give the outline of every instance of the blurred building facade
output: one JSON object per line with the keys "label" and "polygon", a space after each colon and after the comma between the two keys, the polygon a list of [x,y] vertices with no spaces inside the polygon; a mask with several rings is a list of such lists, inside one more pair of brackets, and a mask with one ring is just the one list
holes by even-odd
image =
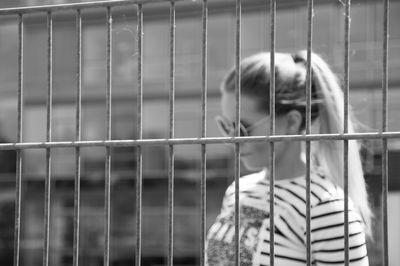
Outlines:
{"label": "blurred building facade", "polygon": [[[353,0],[351,9],[350,68],[350,101],[358,118],[366,127],[365,131],[379,131],[381,127],[381,104],[383,7],[381,1]],[[201,1],[176,3],[176,114],[175,137],[199,137],[201,133],[201,65],[202,42]],[[144,138],[168,138],[170,41],[169,36],[169,4],[144,5],[144,84],[143,129]],[[112,58],[113,89],[112,104],[112,139],[137,139],[137,34],[136,11],[133,6],[113,9]],[[82,140],[100,140],[106,137],[106,9],[96,8],[83,11]],[[76,76],[76,38],[75,13],[71,11],[54,12],[53,101],[53,141],[75,140]],[[45,141],[46,135],[47,52],[46,15],[38,13],[26,15],[24,19],[24,112],[23,139],[27,142]],[[176,261],[184,265],[194,265],[198,261],[200,249],[199,237],[200,225],[200,148],[195,145],[176,146],[175,168],[176,184],[175,253]],[[144,265],[164,264],[167,253],[167,198],[168,154],[165,146],[144,147],[143,250]],[[131,265],[134,259],[135,231],[135,198],[136,152],[134,148],[114,148],[112,160],[112,220],[111,261],[113,265]],[[103,252],[104,180],[105,148],[82,148],[81,265],[101,265]],[[220,0],[209,4],[208,52],[208,85],[207,136],[219,136],[213,117],[219,113],[219,84],[227,70],[234,64],[235,46],[235,2]],[[72,262],[73,194],[75,167],[75,149],[52,149],[52,190],[51,257],[52,265],[68,265]],[[38,264],[42,260],[45,159],[45,150],[24,150],[23,166],[22,265]],[[0,18],[0,63],[0,78],[0,114],[1,134],[8,143],[16,140],[17,110],[18,39],[17,19],[14,15]],[[315,6],[313,48],[332,65],[339,78],[343,77],[344,45],[344,10],[341,1],[318,1]],[[306,1],[290,0],[278,2],[276,47],[279,52],[294,52],[305,48],[307,40],[307,12]],[[233,162],[228,147],[221,145],[207,145],[207,199],[208,225],[212,222],[218,212],[224,189],[233,179]],[[389,131],[400,131],[400,27],[400,0],[390,2],[389,77]],[[243,3],[242,30],[242,57],[268,49],[270,45],[268,2],[253,0]],[[396,248],[400,243],[396,227],[400,219],[397,207],[400,202],[397,162],[400,158],[400,140],[390,140],[389,145],[389,205],[390,246]],[[380,141],[365,143],[366,177],[371,189],[372,201],[378,214],[380,209]],[[10,174],[1,177],[1,204],[13,218],[15,173],[9,169]],[[5,224],[1,233],[4,260],[11,258],[13,221],[8,214],[0,222]],[[4,2],[2,7],[69,3],[77,1],[57,1],[21,0]],[[374,244],[369,245],[373,265],[379,265],[381,231],[377,230]],[[394,266],[400,262],[399,255],[391,251],[390,259]],[[381,222],[377,218],[377,229]]]}

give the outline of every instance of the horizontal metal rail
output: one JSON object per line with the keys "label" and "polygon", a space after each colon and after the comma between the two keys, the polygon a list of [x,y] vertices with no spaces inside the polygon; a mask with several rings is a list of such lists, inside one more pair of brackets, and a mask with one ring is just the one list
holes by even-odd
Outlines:
{"label": "horizontal metal rail", "polygon": [[321,134],[299,135],[282,135],[266,136],[244,137],[218,137],[196,138],[151,139],[125,140],[103,140],[81,141],[64,141],[42,142],[7,143],[0,143],[0,150],[30,149],[53,148],[68,147],[72,148],[77,147],[93,147],[97,146],[110,147],[149,146],[147,145],[174,145],[197,144],[229,144],[251,142],[262,142],[293,141],[310,141],[333,140],[355,140],[378,139],[391,139],[400,138],[400,132],[397,131],[393,132],[382,132],[360,133],[336,134]]}
{"label": "horizontal metal rail", "polygon": [[[0,15],[8,15],[29,13],[50,12],[72,10],[93,8],[106,7],[113,7],[130,5],[145,4],[152,4],[157,3],[172,2],[169,0],[117,0],[115,1],[106,1],[86,2],[66,4],[49,5],[35,6],[26,7],[4,8],[0,9]],[[173,2],[194,2],[191,0],[173,0]]]}

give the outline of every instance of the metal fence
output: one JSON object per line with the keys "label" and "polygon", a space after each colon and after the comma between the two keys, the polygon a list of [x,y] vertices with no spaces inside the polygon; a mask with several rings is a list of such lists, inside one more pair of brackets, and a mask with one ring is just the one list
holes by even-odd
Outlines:
{"label": "metal fence", "polygon": [[[388,132],[388,20],[389,0],[383,0],[383,12],[384,21],[382,28],[383,39],[382,48],[382,129],[378,132],[348,134],[349,70],[350,0],[345,0],[345,28],[344,69],[345,121],[343,134],[311,134],[311,65],[307,63],[307,87],[306,134],[286,136],[275,135],[274,109],[275,104],[274,89],[271,94],[271,136],[240,137],[238,127],[233,138],[226,137],[222,138],[207,137],[206,121],[207,117],[207,66],[208,24],[208,0],[202,0],[202,89],[201,138],[175,138],[175,22],[175,1],[153,0],[118,0],[83,3],[0,9],[0,16],[13,15],[18,16],[18,62],[19,66],[18,77],[18,121],[17,142],[0,144],[0,150],[17,150],[17,166],[15,200],[15,229],[14,266],[20,265],[22,173],[23,149],[46,149],[45,205],[43,265],[49,265],[49,244],[51,193],[52,170],[51,166],[52,148],[75,148],[75,167],[73,265],[78,265],[79,251],[81,152],[82,147],[104,147],[106,151],[105,169],[104,250],[104,265],[110,265],[110,227],[111,147],[137,147],[136,226],[137,237],[136,242],[136,265],[141,265],[142,237],[142,147],[148,145],[164,145],[169,147],[168,208],[168,265],[174,265],[174,149],[175,145],[196,144],[201,146],[201,229],[200,240],[202,244],[200,251],[201,265],[205,265],[206,211],[206,148],[207,144],[226,143],[235,144],[235,214],[235,235],[239,236],[239,201],[240,143],[247,142],[270,142],[271,151],[270,210],[274,218],[274,163],[275,159],[274,144],[281,141],[305,141],[307,158],[307,208],[306,212],[307,226],[307,265],[311,265],[310,192],[310,142],[320,140],[340,140],[344,142],[344,193],[348,196],[348,140],[380,139],[383,147],[382,161],[383,247],[382,261],[384,265],[388,265],[388,229],[387,225],[388,161],[388,138],[400,138],[400,132]],[[143,6],[159,2],[170,2],[170,41],[169,45],[170,61],[169,85],[170,89],[169,104],[169,136],[165,139],[142,139],[143,69]],[[113,8],[126,5],[135,6],[137,11],[138,84],[137,99],[137,139],[111,140],[112,57]],[[106,125],[107,133],[105,139],[85,141],[81,140],[82,88],[82,21],[81,10],[95,8],[106,8],[107,46],[106,52],[107,64],[107,76]],[[53,46],[53,13],[64,10],[76,10],[76,139],[72,141],[52,141]],[[33,13],[47,13],[47,127],[46,142],[23,142],[24,74],[24,46],[30,45],[24,42],[24,17]],[[276,8],[276,0],[270,0],[270,25],[265,25],[265,30],[270,31],[271,69],[271,88],[275,89],[274,66],[275,62]],[[241,0],[236,0],[236,45],[235,62],[237,74],[241,58]],[[307,61],[311,62],[311,53],[313,41],[313,0],[308,0],[308,16]],[[345,196],[345,262],[349,265],[348,200]],[[240,75],[236,75],[236,125],[240,120]],[[237,237],[235,244],[236,256],[236,265],[240,265],[239,242]],[[274,265],[274,245],[270,245],[270,265]],[[274,230],[271,230],[270,239],[274,242]],[[274,219],[270,219],[270,227],[274,229]]]}

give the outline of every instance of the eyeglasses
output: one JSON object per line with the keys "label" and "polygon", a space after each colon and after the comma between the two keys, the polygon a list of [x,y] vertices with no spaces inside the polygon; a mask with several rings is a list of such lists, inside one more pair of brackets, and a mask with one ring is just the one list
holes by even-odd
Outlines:
{"label": "eyeglasses", "polygon": [[[233,137],[235,134],[235,123],[230,121],[226,118],[222,116],[216,116],[215,119],[217,123],[219,129],[222,134],[227,137]],[[239,123],[239,126],[240,136],[250,136],[250,133],[256,128],[266,122],[269,118],[268,116],[261,119],[247,127],[245,126],[241,123]]]}

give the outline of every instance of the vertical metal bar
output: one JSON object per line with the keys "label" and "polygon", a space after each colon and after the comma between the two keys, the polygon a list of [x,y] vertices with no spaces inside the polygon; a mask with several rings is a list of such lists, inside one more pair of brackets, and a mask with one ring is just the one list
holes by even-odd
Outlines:
{"label": "vertical metal bar", "polygon": [[[176,1],[172,0],[170,6],[170,82],[169,115],[169,138],[174,138],[175,120],[175,57],[175,29],[176,25],[175,16],[175,2]],[[174,178],[174,146],[170,144],[169,149],[169,171],[168,194],[168,216],[169,226],[168,230],[169,232],[168,255],[168,265],[171,266],[173,265],[173,261],[174,253],[173,255],[174,243]]]}
{"label": "vertical metal bar", "polygon": [[[19,266],[20,250],[20,244],[21,210],[21,202],[22,196],[21,192],[22,184],[22,150],[18,149],[17,154],[16,171],[17,169],[16,178],[16,186],[15,219],[14,242],[14,266]],[[19,13],[18,18],[18,108],[17,135],[17,140],[20,144],[22,141],[22,134],[23,106],[23,56],[24,58],[23,49],[23,15]]]}
{"label": "vertical metal bar", "polygon": [[[137,17],[138,47],[138,86],[137,109],[137,129],[138,139],[142,139],[143,135],[142,133],[143,97],[143,31],[143,12],[142,5],[140,2],[137,6]],[[136,266],[141,266],[142,243],[141,238],[142,240],[142,148],[139,144],[137,147],[137,156],[136,189],[136,252],[135,256]]]}
{"label": "vertical metal bar", "polygon": [[[313,0],[308,0],[308,26],[307,49],[307,60],[306,89],[306,134],[311,134],[311,101],[312,79],[312,47],[313,25]],[[306,140],[306,249],[307,265],[312,265],[311,246],[311,194],[311,190],[310,186],[311,182],[311,142]]]}
{"label": "vertical metal bar", "polygon": [[[240,138],[240,117],[241,95],[241,73],[240,69],[241,51],[241,0],[236,0],[236,45],[235,68],[236,68],[235,85],[236,90],[235,91],[236,107],[235,136]],[[240,265],[240,211],[239,195],[240,187],[239,183],[240,179],[240,146],[238,142],[235,145],[235,219],[235,265],[238,266]]]}
{"label": "vertical metal bar", "polygon": [[[75,147],[75,179],[74,202],[74,231],[73,254],[73,265],[78,266],[79,262],[79,252],[80,220],[80,190],[81,168],[81,152],[80,147]],[[81,11],[82,10],[78,9],[76,15],[76,36],[77,40],[76,47],[77,51],[76,74],[77,87],[76,104],[76,140],[79,141],[81,140],[81,97],[82,81],[81,77],[82,71],[82,22]]]}
{"label": "vertical metal bar", "polygon": [[[47,81],[47,85],[48,89],[47,94],[47,118],[46,141],[49,142],[52,140],[52,108],[53,72],[52,60],[53,54],[53,24],[52,13],[48,11],[47,16],[47,25],[48,37],[47,46],[48,52],[48,63],[47,70],[48,74]],[[50,214],[51,183],[51,149],[46,147],[46,167],[45,190],[45,196],[44,216],[45,221],[44,224],[44,237],[43,260],[43,265],[48,266],[49,262],[49,253],[50,231]]]}
{"label": "vertical metal bar", "polygon": [[[270,67],[270,112],[270,135],[275,135],[275,63],[276,41],[276,0],[270,0],[271,26],[270,32],[271,36]],[[274,238],[275,236],[274,209],[275,169],[275,143],[270,141],[270,178],[270,218],[270,265],[274,266],[275,258],[275,249],[274,251],[275,243]]]}
{"label": "vertical metal bar", "polygon": [[[389,28],[388,30],[389,22],[388,14],[389,6],[389,0],[384,0],[384,6],[383,43],[383,56],[382,91],[382,132],[386,132],[388,129],[388,48]],[[389,265],[388,262],[388,216],[387,207],[388,185],[388,144],[386,138],[382,140],[383,147],[382,162],[382,209],[383,237],[383,265],[385,266]]]}
{"label": "vertical metal bar", "polygon": [[[208,16],[208,0],[203,0],[202,19],[203,24],[202,25],[202,104],[201,108],[202,116],[201,120],[202,130],[201,137],[204,138],[206,137],[207,127],[206,128],[207,122],[207,58]],[[205,265],[205,259],[206,223],[206,171],[207,167],[206,160],[206,145],[202,143],[201,148],[201,174],[200,189],[201,197],[200,201],[201,219],[200,242],[201,240],[200,259],[200,265],[203,266]]]}
{"label": "vertical metal bar", "polygon": [[[349,63],[350,23],[350,0],[346,0],[345,7],[345,34],[344,39],[345,43],[344,52],[344,86],[343,90],[344,94],[344,129],[343,133],[348,133],[349,109]],[[349,156],[348,154],[349,144],[349,140],[344,140],[344,170],[344,195],[345,193],[344,202],[344,257],[345,265],[348,266],[349,264],[349,206],[348,208],[349,201],[348,196],[349,192],[348,183],[348,160]]]}
{"label": "vertical metal bar", "polygon": [[[111,107],[112,85],[112,12],[111,7],[107,7],[107,56],[107,80],[106,103],[106,139],[111,141]],[[104,266],[109,266],[110,250],[110,232],[111,200],[111,147],[107,146],[106,149],[105,176],[105,226],[104,261]]]}

